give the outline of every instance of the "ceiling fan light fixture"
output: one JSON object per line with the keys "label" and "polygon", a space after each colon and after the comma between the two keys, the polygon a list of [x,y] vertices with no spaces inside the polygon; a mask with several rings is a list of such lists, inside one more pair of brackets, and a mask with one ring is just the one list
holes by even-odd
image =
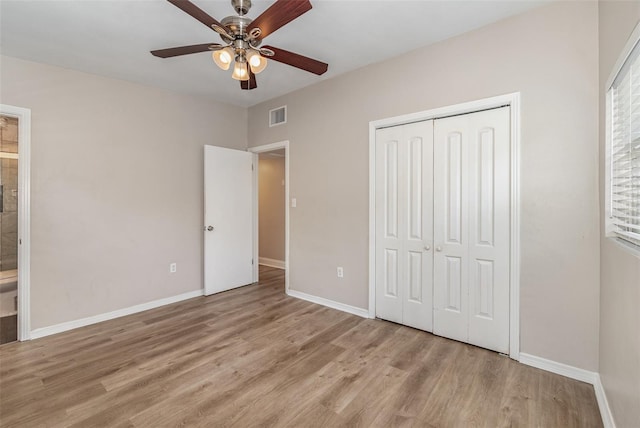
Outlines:
{"label": "ceiling fan light fixture", "polygon": [[233,49],[227,46],[226,48],[219,50],[214,51],[212,55],[214,61],[218,67],[224,70],[229,70],[230,66],[233,59]]}
{"label": "ceiling fan light fixture", "polygon": [[236,60],[232,76],[232,78],[236,80],[245,81],[249,80],[249,73],[247,67],[247,62],[243,62],[237,61]]}
{"label": "ceiling fan light fixture", "polygon": [[254,50],[249,50],[247,54],[247,61],[251,67],[251,71],[255,74],[259,73],[265,69],[267,65],[267,59],[261,56],[259,52]]}
{"label": "ceiling fan light fixture", "polygon": [[232,79],[239,80],[241,89],[248,90],[257,88],[256,75],[264,70],[268,64],[268,59],[319,75],[327,72],[328,64],[299,54],[270,46],[260,47],[264,38],[312,9],[311,1],[307,0],[276,0],[256,18],[252,19],[246,16],[253,0],[230,0],[237,14],[218,21],[189,0],[166,0],[220,35],[224,43],[206,43],[155,50],[149,52],[155,57],[168,58],[208,51],[212,51],[212,59],[221,70],[228,70],[233,65]]}

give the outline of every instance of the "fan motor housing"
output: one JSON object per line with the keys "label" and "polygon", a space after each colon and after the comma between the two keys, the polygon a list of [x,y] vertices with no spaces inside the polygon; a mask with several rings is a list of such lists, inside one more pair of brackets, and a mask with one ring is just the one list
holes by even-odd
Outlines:
{"label": "fan motor housing", "polygon": [[[246,31],[252,21],[252,19],[246,17],[238,16],[229,16],[224,18],[219,22],[228,29],[230,33],[234,35],[233,39],[221,34],[221,38],[227,43],[233,43],[237,39],[245,39]],[[249,40],[252,46],[256,47],[260,45],[260,41],[253,39],[254,40]]]}

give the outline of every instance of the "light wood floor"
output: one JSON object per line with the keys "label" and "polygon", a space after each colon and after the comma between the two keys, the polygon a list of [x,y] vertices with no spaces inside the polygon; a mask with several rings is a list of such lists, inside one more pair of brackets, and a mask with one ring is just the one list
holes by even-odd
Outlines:
{"label": "light wood floor", "polygon": [[215,427],[289,426],[293,427],[392,426],[461,427],[473,426],[590,427],[602,426],[592,386],[522,365],[498,354],[384,321],[369,320],[285,296],[282,270],[261,268],[261,283],[209,297],[203,297],[33,341],[0,346],[0,426],[7,427],[19,426],[136,427],[192,426]]}

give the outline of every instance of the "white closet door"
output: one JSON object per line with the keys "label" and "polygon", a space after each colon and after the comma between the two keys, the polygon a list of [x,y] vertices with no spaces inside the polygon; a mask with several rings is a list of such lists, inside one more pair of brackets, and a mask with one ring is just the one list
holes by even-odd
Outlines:
{"label": "white closet door", "polygon": [[473,136],[470,140],[470,195],[469,208],[470,212],[469,235],[469,343],[508,354],[509,350],[509,326],[510,278],[509,271],[510,249],[510,109],[506,107],[470,115],[469,120]]}
{"label": "white closet door", "polygon": [[434,333],[457,340],[466,342],[468,338],[468,295],[467,291],[468,275],[468,264],[466,236],[468,232],[468,168],[468,147],[469,131],[466,116],[457,116],[436,121],[434,125],[434,243],[435,247],[434,258]]}
{"label": "white closet door", "polygon": [[401,233],[404,227],[404,217],[399,211],[404,199],[400,186],[404,180],[404,172],[400,167],[400,158],[406,151],[401,143],[402,139],[402,130],[396,127],[377,130],[376,135],[376,316],[393,322],[402,323],[403,317],[402,292],[401,286],[403,277],[400,267],[400,255],[403,245]]}
{"label": "white closet door", "polygon": [[402,255],[405,290],[403,297],[403,324],[427,331],[432,331],[433,325],[433,260],[432,253],[433,229],[433,121],[425,121],[403,126],[403,140],[406,145],[406,154],[404,167],[406,171],[405,181],[407,198],[404,215],[406,219],[405,230],[405,245]]}
{"label": "white closet door", "polygon": [[434,258],[434,333],[497,351],[507,353],[509,345],[509,218],[510,207],[509,145],[509,107],[435,120],[434,125],[434,243],[436,247]]}
{"label": "white closet door", "polygon": [[432,257],[431,253],[433,218],[432,176],[433,152],[433,121],[427,121],[378,130],[376,134],[376,316],[385,319],[428,331],[432,331]]}

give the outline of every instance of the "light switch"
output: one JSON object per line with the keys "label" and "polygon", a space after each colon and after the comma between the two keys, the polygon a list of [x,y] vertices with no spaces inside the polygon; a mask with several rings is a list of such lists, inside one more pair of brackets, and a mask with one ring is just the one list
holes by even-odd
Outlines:
{"label": "light switch", "polygon": [[291,201],[291,207],[296,208],[297,204],[297,202],[296,198],[292,198]]}

